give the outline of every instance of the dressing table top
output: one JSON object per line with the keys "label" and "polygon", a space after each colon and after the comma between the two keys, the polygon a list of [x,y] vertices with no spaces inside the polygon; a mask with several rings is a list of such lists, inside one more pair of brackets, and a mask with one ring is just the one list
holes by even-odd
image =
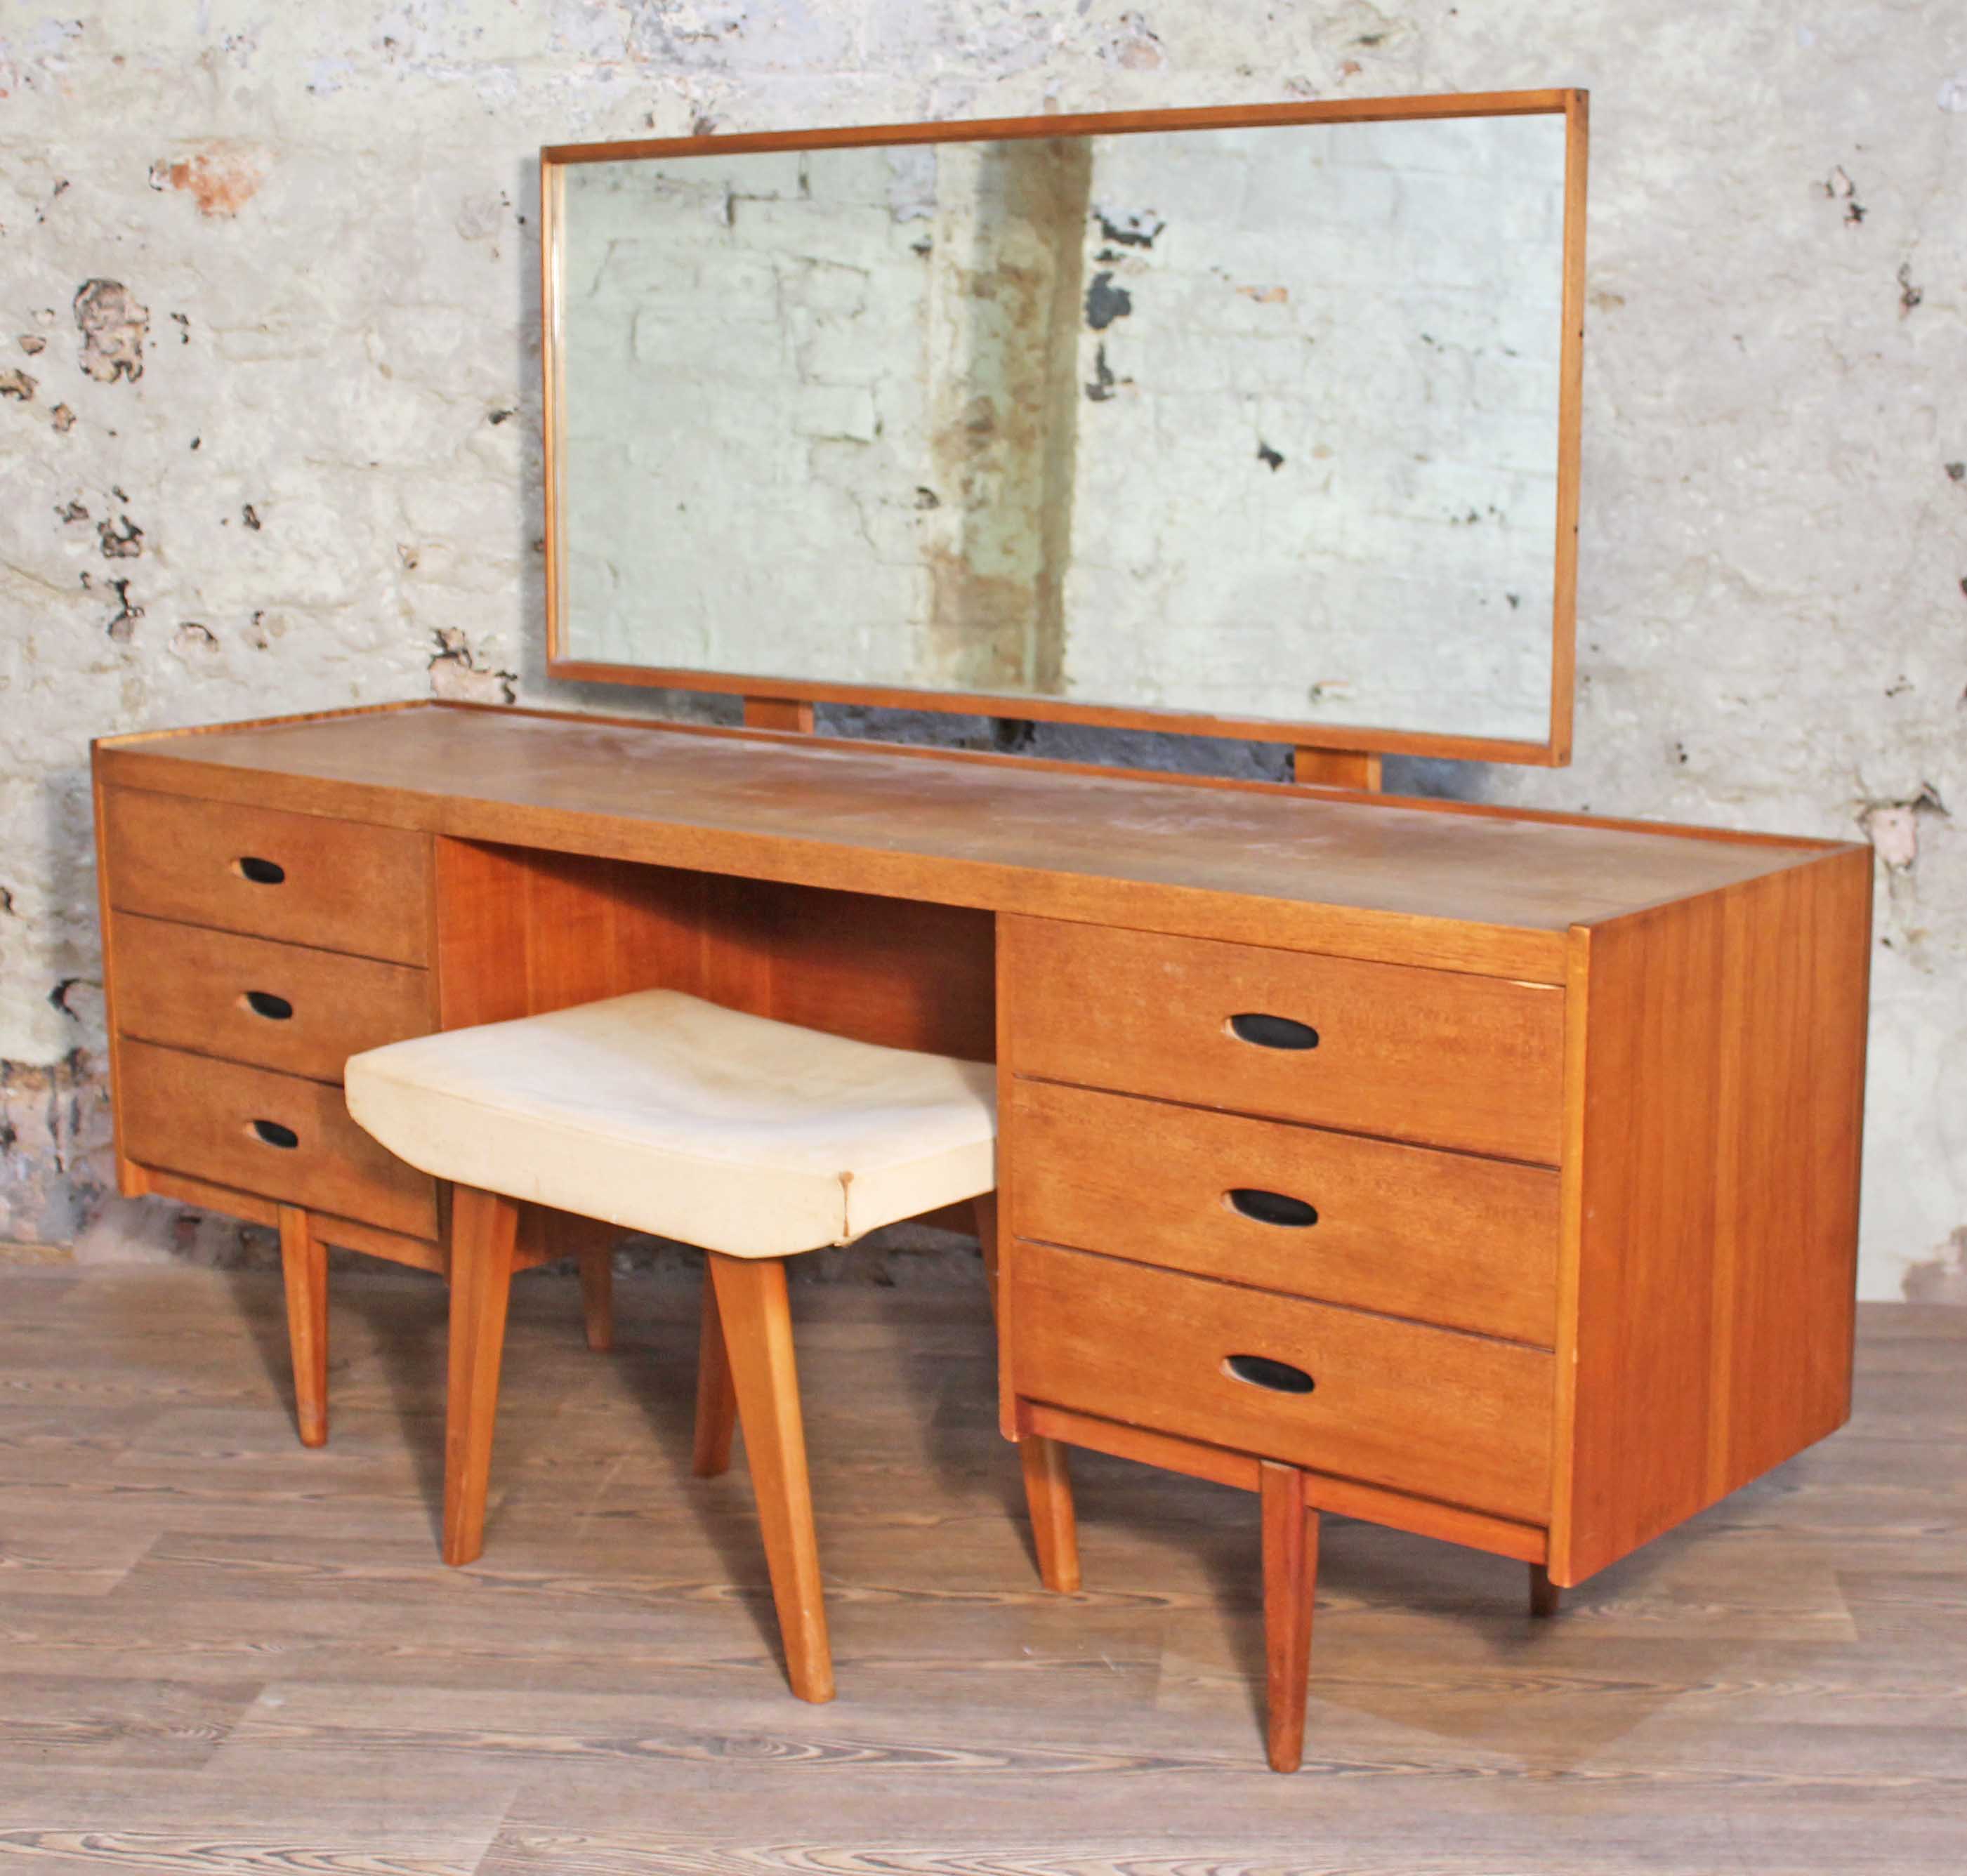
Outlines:
{"label": "dressing table top", "polygon": [[1820,860],[1848,844],[1657,827],[1449,803],[1404,802],[1268,783],[1168,782],[1119,772],[1026,765],[993,756],[496,708],[425,702],[200,731],[111,738],[100,745],[105,782],[494,841],[910,898],[1376,957],[1555,984],[1565,980],[1566,931]]}

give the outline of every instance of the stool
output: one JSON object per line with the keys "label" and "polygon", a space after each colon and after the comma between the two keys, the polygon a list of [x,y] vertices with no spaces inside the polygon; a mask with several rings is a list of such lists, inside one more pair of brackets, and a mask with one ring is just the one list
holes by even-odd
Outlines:
{"label": "stool", "polygon": [[[787,1301],[785,1260],[964,1200],[974,1203],[989,1270],[995,1267],[995,1070],[990,1065],[866,1044],[732,1010],[676,991],[655,989],[528,1018],[413,1038],[351,1057],[344,1075],[348,1110],[358,1123],[409,1164],[454,1183],[444,1557],[460,1565],[481,1554],[499,1374],[519,1205],[533,1203],[696,1245],[707,1252],[693,1465],[702,1477],[728,1464],[734,1416],[742,1426],[790,1684],[799,1698],[822,1702],[834,1692]],[[1025,1454],[1038,1552],[1052,1581],[1075,1548],[1059,1449]]]}

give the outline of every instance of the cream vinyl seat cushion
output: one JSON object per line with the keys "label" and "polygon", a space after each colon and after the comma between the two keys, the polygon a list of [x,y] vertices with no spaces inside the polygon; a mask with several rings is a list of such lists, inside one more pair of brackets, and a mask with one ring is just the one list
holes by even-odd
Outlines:
{"label": "cream vinyl seat cushion", "polygon": [[848,1242],[877,1227],[991,1190],[995,1184],[995,1070],[990,1065],[866,1044],[726,1009],[677,991],[655,989],[525,1019],[416,1038],[356,1055],[345,1066],[346,1102],[353,1119],[401,1159],[434,1177],[741,1257],[777,1257]]}

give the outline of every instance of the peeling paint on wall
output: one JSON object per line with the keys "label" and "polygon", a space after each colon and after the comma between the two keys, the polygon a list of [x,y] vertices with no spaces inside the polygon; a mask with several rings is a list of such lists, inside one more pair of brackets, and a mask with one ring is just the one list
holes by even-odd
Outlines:
{"label": "peeling paint on wall", "polygon": [[159,191],[167,189],[189,193],[202,217],[229,218],[236,216],[257,192],[265,178],[265,160],[261,153],[254,149],[220,144],[199,150],[185,159],[159,160],[150,171],[150,186]]}
{"label": "peeling paint on wall", "polygon": [[76,292],[73,305],[76,321],[82,336],[81,365],[85,373],[101,382],[135,381],[143,376],[143,344],[148,328],[149,313],[120,282],[99,279],[86,281]]}

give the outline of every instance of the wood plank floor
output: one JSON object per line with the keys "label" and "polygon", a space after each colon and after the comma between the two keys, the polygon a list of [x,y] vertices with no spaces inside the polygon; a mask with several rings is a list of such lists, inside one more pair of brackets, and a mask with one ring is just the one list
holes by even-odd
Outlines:
{"label": "wood plank floor", "polygon": [[1336,1519],[1324,1542],[1305,1771],[1282,1779],[1262,1768],[1256,1506],[1241,1493],[1079,1455],[1087,1591],[1056,1599],[1035,1584],[1012,1451],[995,1434],[987,1309],[976,1290],[803,1287],[794,1296],[841,1697],[816,1710],[783,1691],[744,1468],[707,1484],[687,1476],[695,1294],[673,1281],[622,1281],[617,1353],[585,1351],[573,1282],[542,1274],[518,1285],[486,1555],[463,1572],[438,1561],[444,1293],[435,1280],[367,1272],[335,1280],[331,1445],[307,1453],[293,1438],[278,1279],[260,1273],[0,1268],[0,1870],[509,1876],[799,1871],[835,1876],[1250,1876],[1962,1871],[1967,1847],[1967,1310],[1867,1309],[1856,1418],[1841,1435],[1572,1594],[1557,1623],[1531,1623],[1520,1566]]}

